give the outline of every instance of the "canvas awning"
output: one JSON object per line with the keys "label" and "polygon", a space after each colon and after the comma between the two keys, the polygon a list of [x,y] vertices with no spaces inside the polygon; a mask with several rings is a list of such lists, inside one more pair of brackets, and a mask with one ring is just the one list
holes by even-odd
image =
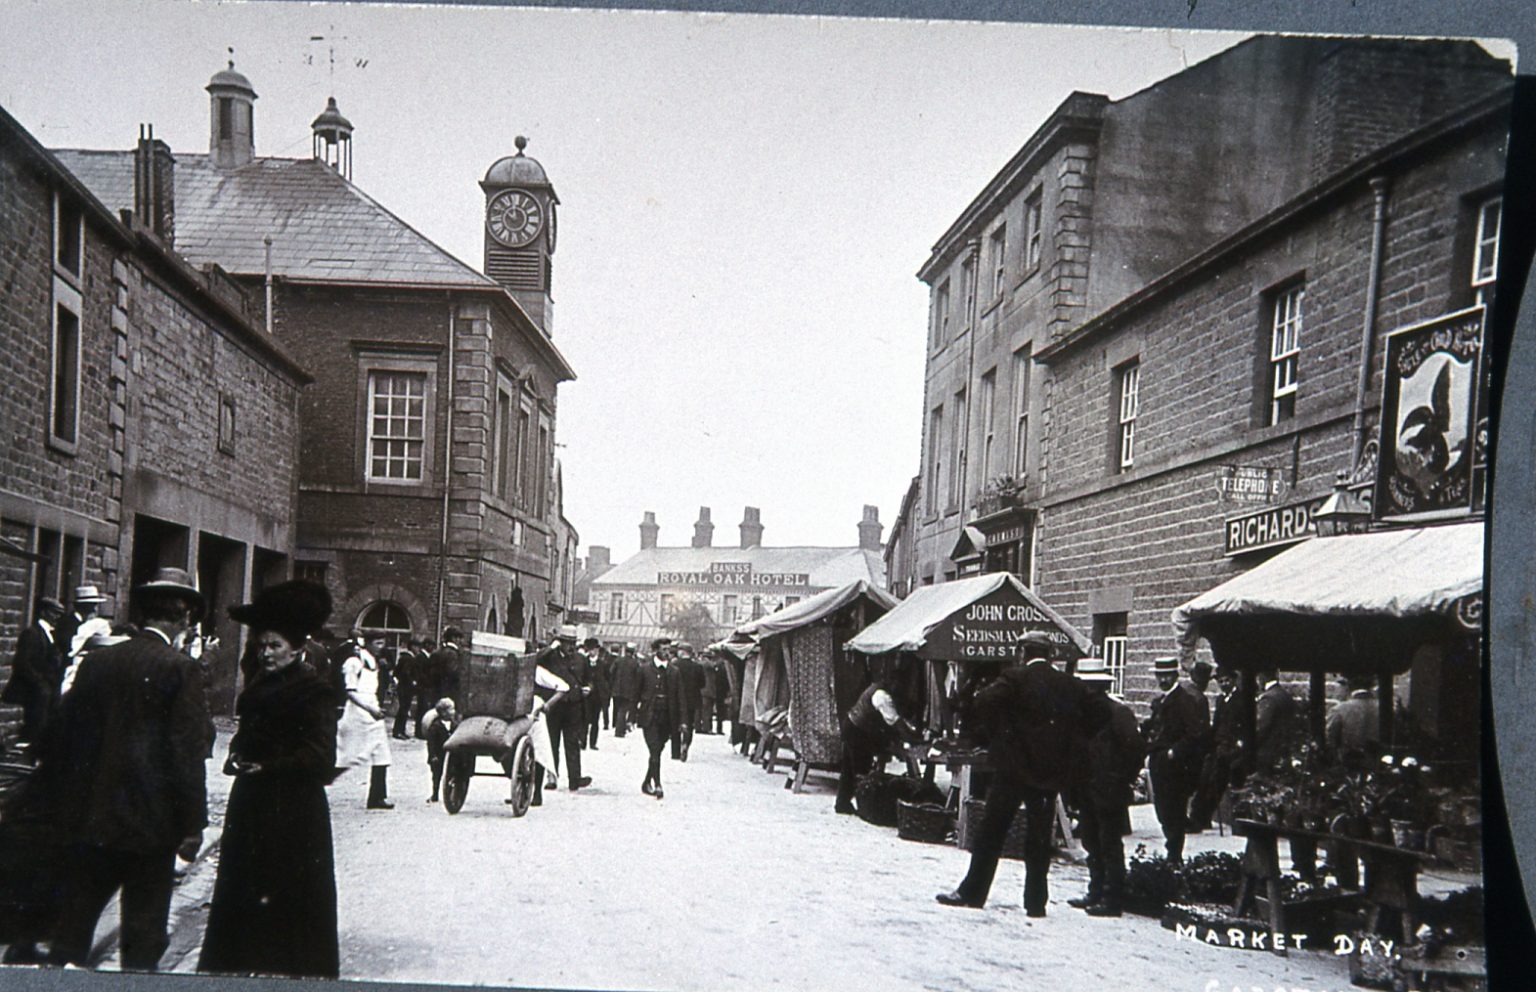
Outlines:
{"label": "canvas awning", "polygon": [[1091,652],[1090,640],[1037,597],[1035,593],[1010,573],[997,572],[919,588],[847,644],[850,650],[871,654],[910,650],[933,660],[1005,660],[1013,656],[1016,643],[1027,631],[1038,630],[1048,633],[1065,654],[1085,655]]}
{"label": "canvas awning", "polygon": [[1476,521],[1437,526],[1396,529],[1307,540],[1179,606],[1171,616],[1182,645],[1190,651],[1203,636],[1221,661],[1291,670],[1345,670],[1364,667],[1405,667],[1402,652],[1427,639],[1476,632],[1480,627],[1484,574],[1483,523]]}
{"label": "canvas awning", "polygon": [[729,655],[739,660],[744,660],[757,646],[756,641],[749,639],[739,639],[733,636],[731,639],[710,644],[708,650],[721,652]]}
{"label": "canvas awning", "polygon": [[898,603],[893,596],[862,579],[834,589],[827,590],[737,627],[732,639],[749,638],[757,640],[806,626],[833,614],[863,597],[869,599],[883,611],[891,609]]}

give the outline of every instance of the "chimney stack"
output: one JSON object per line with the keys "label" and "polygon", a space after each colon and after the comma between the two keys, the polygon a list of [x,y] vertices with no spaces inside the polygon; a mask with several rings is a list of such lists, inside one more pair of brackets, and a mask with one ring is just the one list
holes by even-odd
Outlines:
{"label": "chimney stack", "polygon": [[701,506],[698,519],[694,525],[694,535],[691,547],[698,548],[712,547],[713,525],[710,518],[711,513],[710,508]]}
{"label": "chimney stack", "polygon": [[652,549],[657,546],[659,527],[655,519],[654,511],[645,511],[643,520],[640,525],[640,550]]}
{"label": "chimney stack", "polygon": [[174,243],[174,159],[168,146],[162,141],[155,138],[152,125],[141,125],[134,161],[134,213],[139,222],[169,246]]}
{"label": "chimney stack", "polygon": [[611,569],[611,549],[606,546],[590,545],[587,566],[588,571],[599,574]]}
{"label": "chimney stack", "polygon": [[760,519],[760,508],[747,506],[744,509],[744,517],[740,525],[740,547],[744,549],[761,546],[764,529]]}
{"label": "chimney stack", "polygon": [[863,550],[879,551],[881,547],[881,534],[883,527],[878,518],[878,507],[873,505],[864,505],[863,510],[863,518],[858,525],[859,547]]}

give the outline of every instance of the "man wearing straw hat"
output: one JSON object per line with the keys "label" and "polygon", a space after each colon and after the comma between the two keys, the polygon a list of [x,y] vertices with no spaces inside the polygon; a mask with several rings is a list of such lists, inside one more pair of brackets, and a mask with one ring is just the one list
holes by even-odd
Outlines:
{"label": "man wearing straw hat", "polygon": [[168,944],[166,929],[177,855],[188,861],[196,856],[207,821],[205,766],[213,731],[197,663],[171,645],[205,613],[206,603],[186,571],[164,567],[133,593],[143,630],[125,642],[100,649],[78,671],[74,686],[62,703],[55,731],[49,734],[38,771],[39,788],[71,853],[64,871],[62,904],[48,959],[58,965],[86,963],[98,918],[113,894],[121,888],[121,950],[125,969],[154,971]]}
{"label": "man wearing straw hat", "polygon": [[98,615],[97,611],[107,599],[94,584],[76,586],[73,599],[73,614],[64,621],[69,633],[67,648],[69,657],[73,659],[77,657],[88,640],[94,635],[110,635],[111,624],[109,619]]}
{"label": "man wearing straw hat", "polygon": [[1114,680],[1102,658],[1085,658],[1077,665],[1076,678],[1102,697],[1108,710],[1108,719],[1079,752],[1072,798],[1079,814],[1079,838],[1088,854],[1089,880],[1086,896],[1067,900],[1070,906],[1084,909],[1090,916],[1121,916],[1125,869],[1123,835],[1129,830],[1129,810],[1134,782],[1145,759],[1146,749],[1133,710],[1107,693]]}

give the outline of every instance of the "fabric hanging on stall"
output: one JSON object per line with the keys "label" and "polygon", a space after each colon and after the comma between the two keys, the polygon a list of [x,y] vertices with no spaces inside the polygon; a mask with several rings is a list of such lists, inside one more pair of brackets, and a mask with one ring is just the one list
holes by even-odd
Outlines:
{"label": "fabric hanging on stall", "polygon": [[739,719],[744,726],[753,727],[756,721],[755,698],[756,687],[760,665],[760,651],[753,651],[746,659],[744,663],[740,693]]}
{"label": "fabric hanging on stall", "polygon": [[783,734],[787,720],[790,697],[786,667],[781,645],[777,639],[772,639],[759,650],[759,665],[753,699],[755,724],[762,733]]}
{"label": "fabric hanging on stall", "polygon": [[797,754],[802,760],[823,764],[837,764],[841,758],[841,731],[839,726],[833,667],[833,628],[825,624],[814,624],[770,640],[783,642],[791,698],[790,709],[791,730]]}

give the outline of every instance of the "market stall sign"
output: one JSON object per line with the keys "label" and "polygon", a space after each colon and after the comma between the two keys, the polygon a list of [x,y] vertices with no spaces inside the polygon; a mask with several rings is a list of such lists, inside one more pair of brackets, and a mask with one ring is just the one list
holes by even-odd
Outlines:
{"label": "market stall sign", "polygon": [[1486,373],[1482,359],[1483,306],[1477,306],[1394,331],[1386,338],[1386,364],[1380,422],[1380,452],[1374,504],[1380,518],[1461,509],[1481,509],[1487,431],[1484,392]]}
{"label": "market stall sign", "polygon": [[1288,488],[1280,469],[1271,467],[1240,465],[1223,465],[1217,473],[1216,487],[1221,500],[1225,502],[1256,503],[1273,503],[1284,497]]}
{"label": "market stall sign", "polygon": [[975,602],[968,604],[939,625],[929,634],[922,655],[930,658],[966,661],[1007,661],[1016,657],[1018,641],[1027,633],[1039,630],[1047,635],[1061,657],[1075,656],[1079,653],[1071,637],[1044,612],[1009,587],[1005,586]]}
{"label": "market stall sign", "polygon": [[805,587],[810,585],[810,573],[755,573],[750,562],[714,562],[708,571],[660,571],[656,581],[661,585],[674,585],[716,587],[747,587],[780,586]]}

